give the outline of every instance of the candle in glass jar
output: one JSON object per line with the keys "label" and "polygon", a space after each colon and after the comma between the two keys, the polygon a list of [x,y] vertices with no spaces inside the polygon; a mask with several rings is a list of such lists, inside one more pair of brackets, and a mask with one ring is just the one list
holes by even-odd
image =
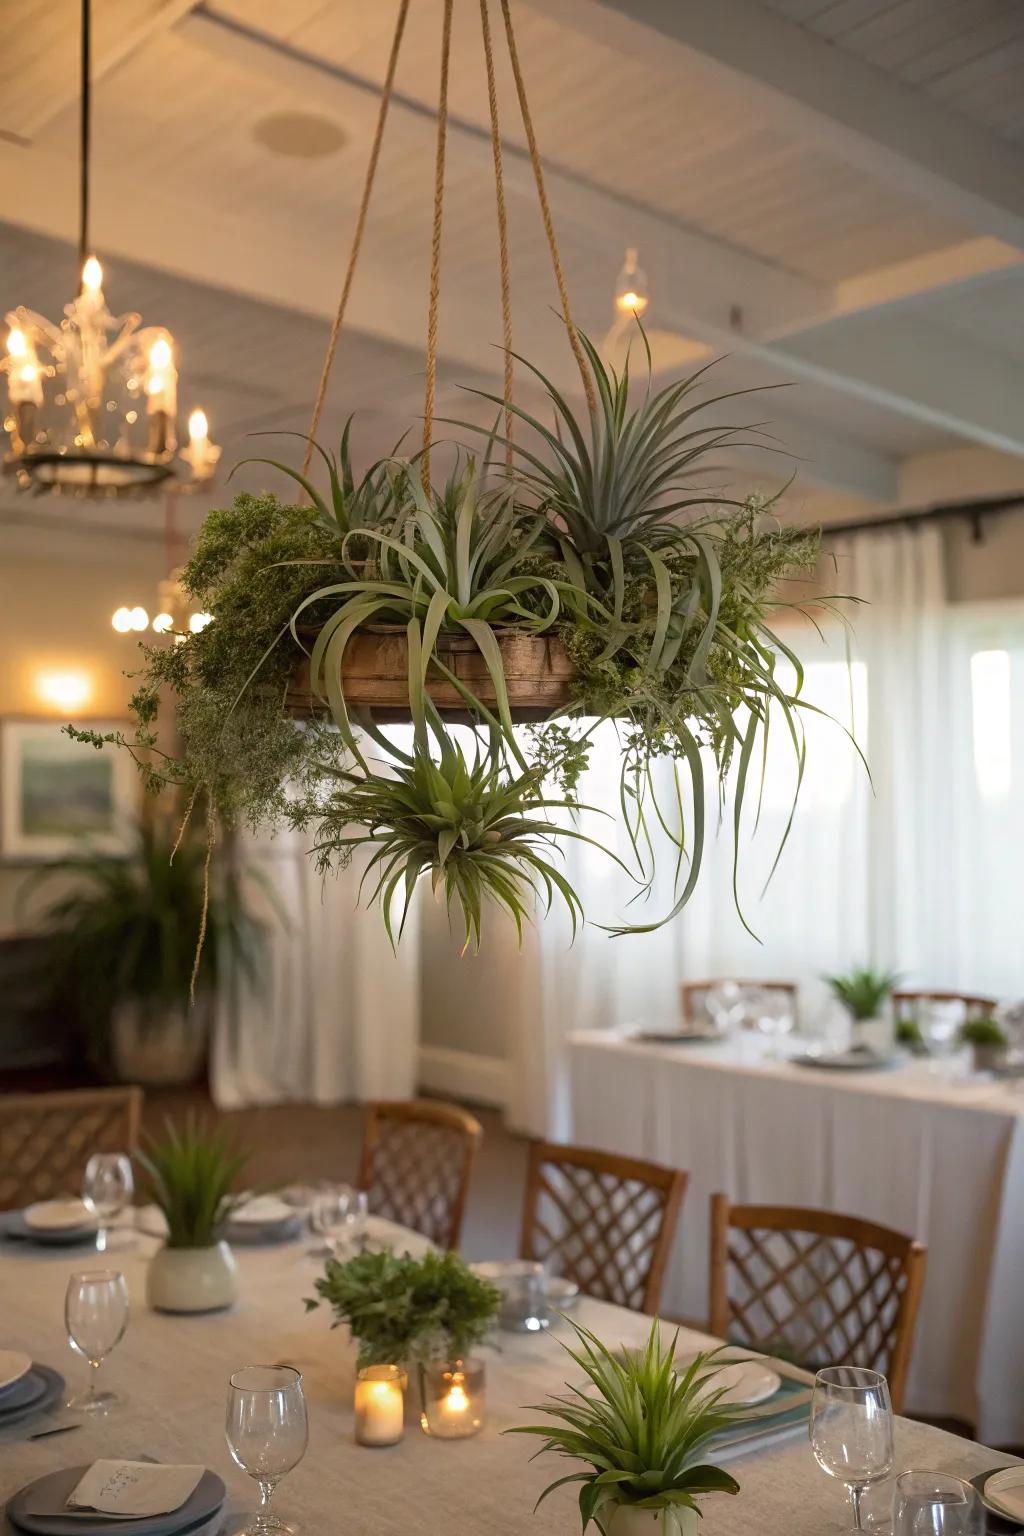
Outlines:
{"label": "candle in glass jar", "polygon": [[359,1372],[356,1382],[354,1403],[355,1417],[355,1436],[357,1443],[369,1446],[383,1446],[395,1444],[402,1438],[404,1430],[404,1373],[396,1366],[381,1365],[367,1367]]}

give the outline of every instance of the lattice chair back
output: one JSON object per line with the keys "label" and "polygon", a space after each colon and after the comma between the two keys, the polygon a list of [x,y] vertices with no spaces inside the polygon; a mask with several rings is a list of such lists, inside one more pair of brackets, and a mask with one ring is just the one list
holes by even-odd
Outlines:
{"label": "lattice chair back", "polygon": [[36,1201],[80,1192],[86,1164],[92,1153],[100,1151],[136,1151],[143,1093],[136,1087],[116,1088],[0,1096],[0,1209],[19,1208]]}
{"label": "lattice chair back", "polygon": [[787,1006],[794,1020],[798,1019],[799,990],[796,982],[775,980],[765,981],[725,977],[683,983],[679,986],[683,1023],[689,1026],[700,1026],[715,1022],[708,1004],[709,996],[717,989],[727,985],[737,988],[739,1002],[752,1003],[758,994],[770,993]]}
{"label": "lattice chair back", "polygon": [[427,1100],[377,1103],[367,1106],[359,1186],[367,1192],[370,1211],[417,1231],[444,1249],[458,1248],[471,1174],[484,1132],[476,1118],[457,1106]]}
{"label": "lattice chair back", "polygon": [[926,1256],[925,1247],[898,1232],[860,1219],[812,1209],[759,1206],[733,1206],[721,1195],[712,1198],[711,1285],[711,1333],[813,1370],[829,1365],[852,1364],[880,1371],[888,1377],[894,1407],[899,1411],[904,1394],[915,1322],[923,1284]]}
{"label": "lattice chair back", "polygon": [[531,1148],[520,1257],[544,1262],[553,1273],[575,1280],[584,1294],[648,1313],[657,1312],[665,1270],[687,1182],[687,1174],[655,1164],[589,1149],[536,1142]]}
{"label": "lattice chair back", "polygon": [[893,1009],[898,1020],[912,1020],[922,1008],[931,1005],[948,1005],[952,1007],[959,1005],[964,1022],[992,1016],[998,1001],[992,997],[978,994],[933,990],[919,990],[897,989],[892,994]]}

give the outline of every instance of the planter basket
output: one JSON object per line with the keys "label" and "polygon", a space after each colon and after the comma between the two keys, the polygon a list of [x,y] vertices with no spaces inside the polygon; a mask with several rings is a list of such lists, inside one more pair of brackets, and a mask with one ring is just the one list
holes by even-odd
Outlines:
{"label": "planter basket", "polygon": [[[534,723],[570,709],[575,702],[571,687],[573,669],[560,639],[508,631],[496,633],[502,659],[511,714],[516,722]],[[342,676],[345,699],[349,709],[367,708],[384,724],[410,721],[408,690],[408,650],[404,628],[356,631],[346,648]],[[445,664],[488,709],[496,709],[494,686],[481,652],[470,636],[441,636],[436,647]],[[428,670],[427,691],[438,710],[450,721],[473,719],[456,687],[433,666]],[[294,671],[286,698],[287,712],[301,719],[325,707],[311,692],[308,657],[303,656]]]}

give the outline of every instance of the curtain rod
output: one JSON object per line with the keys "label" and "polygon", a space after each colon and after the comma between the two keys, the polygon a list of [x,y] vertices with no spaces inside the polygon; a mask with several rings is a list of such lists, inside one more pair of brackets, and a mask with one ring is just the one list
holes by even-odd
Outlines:
{"label": "curtain rod", "polygon": [[1024,509],[1024,491],[1020,492],[971,500],[935,504],[922,508],[910,509],[882,518],[856,520],[822,525],[822,537],[844,535],[883,530],[894,527],[910,527],[926,523],[939,523],[959,518],[967,520],[971,525],[973,542],[981,542],[983,538],[982,517]]}

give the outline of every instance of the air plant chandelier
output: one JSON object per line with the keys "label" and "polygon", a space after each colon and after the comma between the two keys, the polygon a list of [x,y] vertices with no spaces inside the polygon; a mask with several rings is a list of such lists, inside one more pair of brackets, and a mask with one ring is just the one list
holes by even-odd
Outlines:
{"label": "air plant chandelier", "polygon": [[10,441],[2,466],[22,488],[89,496],[138,496],[171,480],[181,489],[197,488],[211,478],[221,451],[210,440],[206,415],[198,408],[189,416],[189,444],[178,453],[176,429],[178,381],[173,338],[163,326],[143,326],[139,314],[112,315],[107,306],[101,264],[89,248],[89,196],[91,105],[91,0],[81,0],[81,52],[79,293],[64,307],[63,318],[58,324],[20,305],[6,313],[6,354],[0,365],[6,376],[8,408],[3,422]]}

